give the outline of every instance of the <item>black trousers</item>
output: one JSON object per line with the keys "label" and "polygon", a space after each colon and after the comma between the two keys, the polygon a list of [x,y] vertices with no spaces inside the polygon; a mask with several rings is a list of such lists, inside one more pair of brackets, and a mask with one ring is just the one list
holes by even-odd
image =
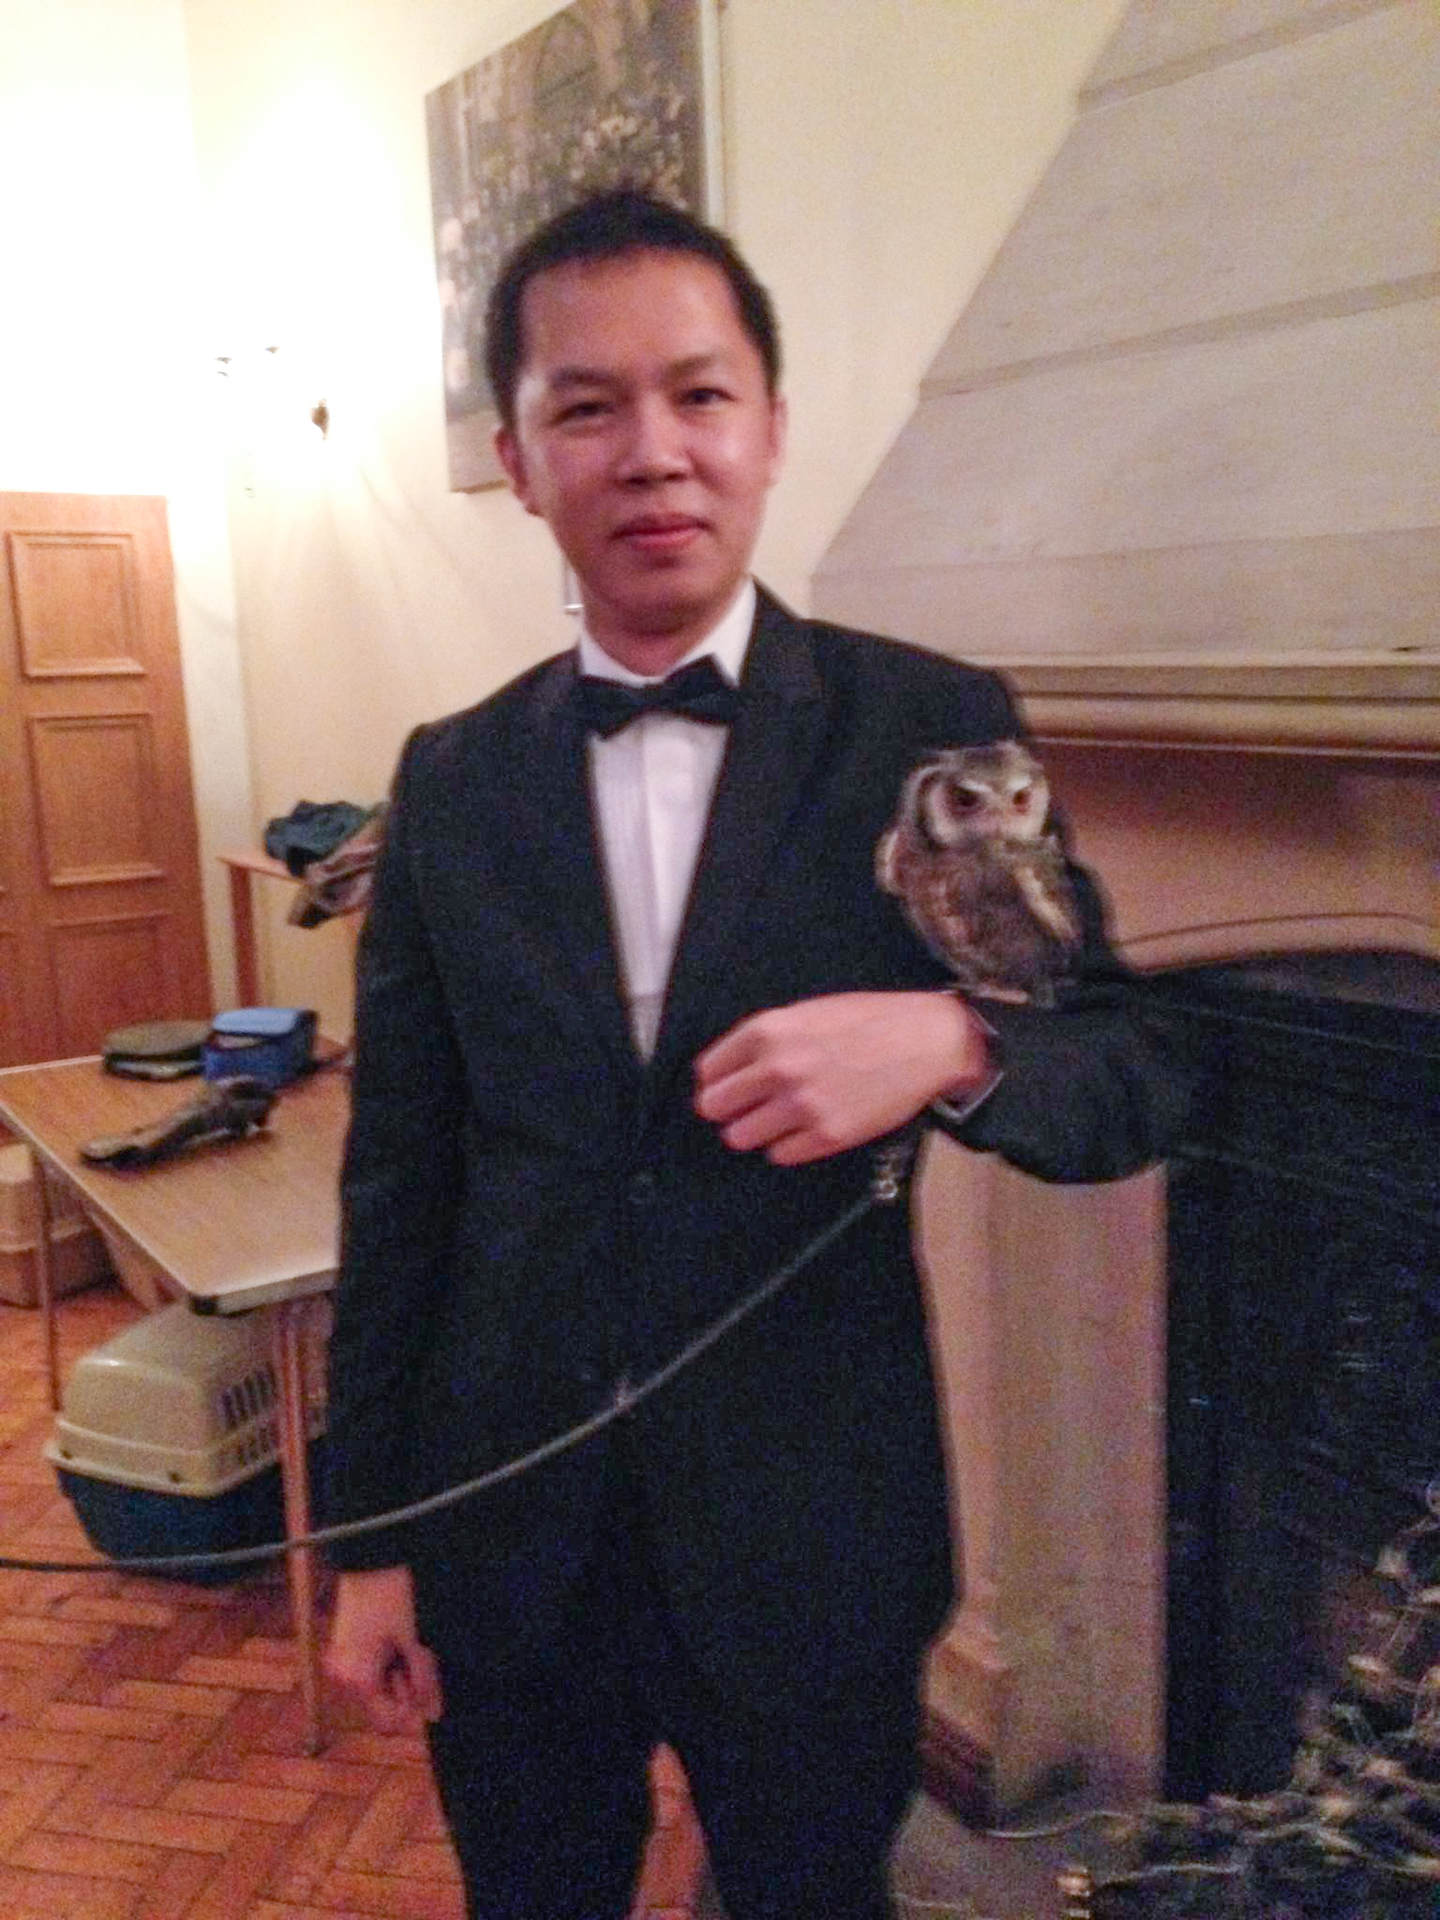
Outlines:
{"label": "black trousers", "polygon": [[731,1699],[689,1658],[655,1577],[645,1513],[631,1472],[617,1475],[612,1522],[575,1596],[565,1632],[555,1644],[496,1659],[480,1648],[440,1658],[446,1713],[429,1735],[437,1783],[465,1878],[471,1920],[623,1920],[629,1914],[650,1824],[648,1764],[655,1745],[666,1740],[682,1758],[707,1844],[711,1869],[731,1920],[891,1920],[886,1881],[889,1854],[915,1784],[919,1676],[911,1666],[852,1705],[770,1714]]}

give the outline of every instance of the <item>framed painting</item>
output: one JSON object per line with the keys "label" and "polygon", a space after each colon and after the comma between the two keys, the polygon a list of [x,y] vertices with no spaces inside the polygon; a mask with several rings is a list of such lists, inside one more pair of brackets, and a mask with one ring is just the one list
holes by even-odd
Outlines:
{"label": "framed painting", "polygon": [[574,0],[544,22],[427,95],[426,105],[450,488],[467,491],[499,484],[503,477],[491,443],[496,420],[483,364],[484,307],[500,265],[514,245],[543,220],[594,190],[623,183],[640,185],[712,220],[721,219],[716,0]]}

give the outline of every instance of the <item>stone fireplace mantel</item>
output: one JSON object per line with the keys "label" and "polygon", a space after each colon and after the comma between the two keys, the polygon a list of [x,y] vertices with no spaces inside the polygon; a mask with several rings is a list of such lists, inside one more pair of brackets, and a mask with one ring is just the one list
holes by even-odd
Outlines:
{"label": "stone fireplace mantel", "polygon": [[814,578],[815,611],[1004,670],[1042,740],[1440,761],[1440,435],[1435,434],[1435,366],[1440,363],[1440,19],[1418,0],[1134,0],[1081,95],[1075,124],[921,382],[918,404],[830,545]]}
{"label": "stone fireplace mantel", "polygon": [[[1166,1184],[1160,1172],[1104,1188],[1056,1189],[938,1142],[921,1181],[921,1227],[964,1548],[968,1599],[933,1655],[929,1692],[931,1777],[973,1812],[1014,1810],[1064,1775],[1084,1771],[1101,1792],[1136,1800],[1158,1790],[1164,1759]],[[1141,973],[1306,950],[1392,950],[1440,958],[1440,761],[1374,761],[1343,755],[1135,744],[1045,744],[1042,753],[1078,853],[1104,880],[1118,951]]]}
{"label": "stone fireplace mantel", "polygon": [[[814,576],[814,611],[1002,670],[1016,690],[1081,858],[1103,878],[1119,951],[1141,971],[1319,947],[1386,947],[1440,958],[1440,443],[1434,429],[1434,371],[1439,357],[1440,21],[1418,0],[1133,0],[1081,95],[1075,124],[922,381],[917,404]],[[971,1806],[1014,1807],[1078,1762],[1109,1792],[1145,1794],[1161,1777],[1165,1199],[1158,1173],[1106,1189],[1056,1189],[939,1145],[921,1182],[921,1219],[965,1546],[968,1599],[935,1653],[930,1682],[932,1773],[970,1774]]]}
{"label": "stone fireplace mantel", "polygon": [[920,1248],[932,1298],[934,1348],[951,1448],[966,1598],[930,1657],[925,1748],[927,1784],[969,1819],[989,1820],[1081,1776],[1106,1794],[1136,1800],[1154,1791],[1163,1767],[1164,1571],[1164,1175],[1155,1171],[1104,1188],[1053,1188],[936,1139],[919,1182]]}
{"label": "stone fireplace mantel", "polygon": [[1276,754],[1326,754],[1380,761],[1440,762],[1440,650],[1430,655],[1404,657],[1298,653],[1243,660],[1187,652],[1184,656],[1090,656],[1082,660],[979,661],[1001,667],[1023,700],[1028,725],[1039,741],[1155,747],[1192,747]]}

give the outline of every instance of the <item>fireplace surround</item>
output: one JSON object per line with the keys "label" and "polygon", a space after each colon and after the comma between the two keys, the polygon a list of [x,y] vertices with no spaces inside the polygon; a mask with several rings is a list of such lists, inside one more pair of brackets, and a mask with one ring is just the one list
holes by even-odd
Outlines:
{"label": "fireplace surround", "polygon": [[[1320,1404],[1383,1408],[1410,1378],[1384,1316],[1420,1296],[1386,1252],[1400,1228],[1388,1110],[1372,1115],[1373,1070],[1336,1082],[1341,1057],[1373,1061],[1371,1028],[1398,1012],[1299,955],[1368,952],[1371,981],[1394,954],[1440,963],[1440,664],[1433,616],[1440,570],[1440,447],[1431,420],[1440,284],[1434,236],[1440,45],[1432,8],[1396,0],[1132,0],[1083,91],[1073,127],[928,370],[915,409],[816,570],[813,611],[1002,669],[1016,689],[1082,857],[1105,881],[1120,953],[1145,976],[1297,955],[1283,988],[1260,967],[1223,989],[1322,1028],[1289,1084],[1320,1111],[1298,1131],[1256,1024],[1234,1027],[1221,1082],[1253,1081],[1270,1185],[1241,1244],[1229,1201],[1263,1182],[1214,1158],[1176,1161],[1177,1197],[1208,1196],[1204,1227],[1172,1226],[1164,1176],[1061,1193],[936,1145],[922,1188],[922,1224],[964,1547],[967,1600],[937,1649],[930,1673],[932,1779],[949,1774],[974,1812],[1015,1807],[1079,1765],[1104,1794],[1143,1798],[1175,1779],[1166,1644],[1216,1631],[1197,1577],[1189,1616],[1169,1610],[1167,1456],[1190,1448],[1236,1545],[1251,1545],[1240,1493],[1292,1499],[1290,1552],[1321,1531],[1333,1610],[1410,1467],[1323,1466],[1307,1418]],[[1300,1231],[1325,1195],[1297,1196],[1346,1169],[1362,1183],[1352,1226],[1309,1225],[1309,1281],[1293,1302],[1314,1341],[1265,1397],[1239,1400],[1244,1453],[1228,1509],[1219,1494],[1211,1407],[1177,1407],[1166,1354],[1205,1349],[1185,1310],[1219,1311],[1222,1244],[1263,1272],[1276,1255],[1261,1229]],[[1291,1330],[1277,1294],[1259,1283],[1241,1328],[1253,1347]],[[1199,1243],[1202,1280],[1173,1287],[1168,1270],[1176,1232]],[[1303,1657],[1318,1667],[1339,1626],[1319,1608]],[[1192,1781],[1239,1764],[1233,1748],[1183,1762]],[[1259,1447],[1283,1406],[1295,1411],[1290,1451]],[[1400,1074],[1410,1041],[1387,1054]]]}
{"label": "fireplace surround", "polygon": [[[1058,1780],[1084,1777],[1104,1805],[1267,1791],[1284,1783],[1303,1720],[1338,1691],[1345,1656],[1375,1639],[1376,1551],[1415,1520],[1440,1453],[1440,952],[1318,945],[1349,924],[1319,883],[1325,866],[1300,859],[1289,879],[1314,915],[1277,913],[1270,933],[1310,933],[1311,949],[1205,958],[1236,934],[1220,871],[1211,872],[1215,923],[1166,936],[1199,957],[1144,980],[1199,1074],[1190,1128],[1167,1173],[1102,1189],[1055,1190],[947,1150],[928,1170],[927,1236],[972,1592],[932,1668],[928,1782],[974,1820],[1012,1814]],[[1156,765],[1156,778],[1183,776],[1184,759]],[[1269,774],[1284,788],[1290,763],[1274,761]],[[1185,857],[1173,839],[1153,860]]]}

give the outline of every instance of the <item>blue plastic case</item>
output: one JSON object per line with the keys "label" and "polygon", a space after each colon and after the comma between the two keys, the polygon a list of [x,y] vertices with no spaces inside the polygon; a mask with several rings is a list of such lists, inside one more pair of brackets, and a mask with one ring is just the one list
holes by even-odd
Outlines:
{"label": "blue plastic case", "polygon": [[202,1072],[209,1081],[245,1074],[276,1090],[294,1080],[311,1062],[317,1016],[313,1010],[275,1007],[255,1007],[231,1010],[215,1016],[202,1052]]}

